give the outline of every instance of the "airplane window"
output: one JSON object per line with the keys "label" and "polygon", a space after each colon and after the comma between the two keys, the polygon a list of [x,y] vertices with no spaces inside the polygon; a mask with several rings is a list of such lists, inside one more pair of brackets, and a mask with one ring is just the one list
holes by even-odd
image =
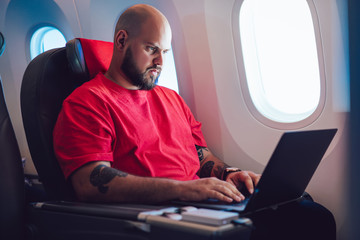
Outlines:
{"label": "airplane window", "polygon": [[315,111],[319,104],[321,90],[318,54],[313,21],[310,9],[306,0],[244,0],[241,6],[239,18],[240,38],[247,84],[251,99],[256,108],[263,116],[276,122],[289,123],[300,121],[308,117]]}
{"label": "airplane window", "polygon": [[163,86],[171,89],[179,93],[178,86],[178,82],[176,73],[176,69],[174,60],[173,51],[171,50],[167,52],[164,60],[163,67],[161,74],[158,80],[157,85]]}
{"label": "airplane window", "polygon": [[46,51],[51,49],[60,47],[64,47],[66,43],[66,40],[64,36],[57,28],[50,26],[44,26],[46,27],[42,27],[35,31],[31,38],[30,43],[30,55],[31,59],[35,58],[38,55]]}

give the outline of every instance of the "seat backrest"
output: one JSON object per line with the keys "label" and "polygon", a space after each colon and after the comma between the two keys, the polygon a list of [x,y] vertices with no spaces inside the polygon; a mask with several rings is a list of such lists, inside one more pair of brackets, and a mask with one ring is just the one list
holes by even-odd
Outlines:
{"label": "seat backrest", "polygon": [[41,54],[32,60],[28,66],[24,74],[21,90],[21,108],[24,127],[32,159],[49,200],[73,200],[75,196],[70,183],[66,181],[55,156],[53,148],[53,129],[65,98],[76,88],[96,75],[100,71],[105,72],[110,64],[112,52],[112,43],[94,40],[84,39],[72,39],[66,45],[66,47],[50,50]]}
{"label": "seat backrest", "polygon": [[24,176],[22,165],[20,152],[18,146],[13,128],[10,119],[6,105],[1,81],[0,77],[0,167],[1,171],[0,176],[0,239],[24,239],[24,225],[25,203]]}

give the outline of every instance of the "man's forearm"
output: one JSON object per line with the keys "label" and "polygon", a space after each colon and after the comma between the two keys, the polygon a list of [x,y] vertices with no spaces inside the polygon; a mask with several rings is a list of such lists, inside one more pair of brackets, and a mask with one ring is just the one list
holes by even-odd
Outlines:
{"label": "man's forearm", "polygon": [[199,175],[201,178],[206,177],[215,177],[219,179],[223,179],[223,175],[225,168],[229,167],[229,165],[228,165],[213,155],[210,155],[202,161],[200,163],[200,168]]}
{"label": "man's forearm", "polygon": [[78,173],[77,178],[72,181],[75,190],[80,200],[85,201],[121,202],[146,202],[148,203],[166,201],[179,198],[177,188],[178,190],[178,182],[174,180],[158,178],[142,177],[134,176],[110,167],[106,165],[100,164],[101,165],[87,166],[88,169],[82,169],[83,172]]}
{"label": "man's forearm", "polygon": [[210,198],[214,198],[223,201],[229,202],[241,200],[241,195],[234,186],[227,182],[221,181],[215,178],[206,178],[187,181],[180,181],[164,178],[142,177],[132,175],[110,167],[110,162],[93,162],[83,166],[75,172],[71,178],[72,183],[79,200],[83,201],[100,202],[126,202],[149,203],[158,203],[176,199],[180,200],[195,201],[200,201]]}
{"label": "man's forearm", "polygon": [[219,179],[222,179],[225,167],[226,168],[230,166],[228,165],[211,153],[208,148],[197,146],[196,146],[200,163],[200,169],[198,173],[198,174],[200,178],[209,177],[215,177]]}

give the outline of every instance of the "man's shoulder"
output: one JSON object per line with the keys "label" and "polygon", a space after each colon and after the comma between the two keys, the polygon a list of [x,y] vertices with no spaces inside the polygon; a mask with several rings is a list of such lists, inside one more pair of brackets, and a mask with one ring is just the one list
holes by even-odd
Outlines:
{"label": "man's shoulder", "polygon": [[159,85],[154,88],[155,92],[156,95],[160,97],[163,101],[167,101],[168,103],[177,105],[183,107],[181,108],[186,107],[187,109],[187,105],[184,99],[175,91],[166,87],[160,86]]}
{"label": "man's shoulder", "polygon": [[171,96],[175,98],[181,98],[181,97],[177,92],[173,90],[163,86],[158,85],[153,89],[156,94],[161,95]]}
{"label": "man's shoulder", "polygon": [[67,98],[66,100],[68,101],[71,100],[81,100],[83,101],[94,96],[98,95],[104,89],[101,78],[98,74],[96,77],[84,83],[80,86],[75,89]]}

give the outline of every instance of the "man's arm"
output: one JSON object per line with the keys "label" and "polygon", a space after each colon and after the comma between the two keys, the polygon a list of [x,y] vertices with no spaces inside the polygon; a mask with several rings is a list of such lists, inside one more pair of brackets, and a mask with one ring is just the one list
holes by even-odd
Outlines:
{"label": "man's arm", "polygon": [[[258,182],[261,176],[250,171],[243,171],[231,173],[227,175],[226,179],[223,179],[225,168],[231,167],[225,163],[214,155],[211,152],[208,148],[195,145],[197,150],[200,163],[200,169],[198,173],[200,178],[215,177],[219,179],[230,183],[237,187],[240,191],[245,192],[244,185],[249,193],[253,193],[254,187]],[[240,198],[245,198],[242,194]]]}
{"label": "man's arm", "polygon": [[225,163],[218,158],[213,155],[208,148],[203,147],[195,145],[198,153],[198,155],[200,162],[200,169],[198,174],[200,178],[211,177],[215,177],[222,180],[224,179],[222,178],[225,168],[230,167],[230,166]]}
{"label": "man's arm", "polygon": [[89,163],[79,169],[70,177],[75,191],[80,201],[123,202],[132,202],[153,203],[174,200],[200,201],[210,198],[218,199],[225,202],[240,201],[240,194],[234,186],[227,182],[221,181],[215,178],[207,178],[189,181],[178,181],[164,178],[142,177],[132,175],[110,167],[110,163],[103,161]]}

